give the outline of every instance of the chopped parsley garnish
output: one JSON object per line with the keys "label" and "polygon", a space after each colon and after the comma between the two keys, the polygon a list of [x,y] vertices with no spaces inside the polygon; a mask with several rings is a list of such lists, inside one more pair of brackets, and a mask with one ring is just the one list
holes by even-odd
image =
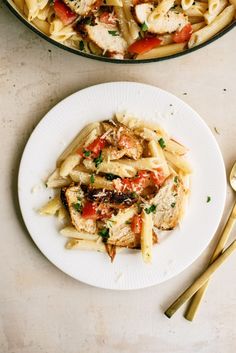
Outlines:
{"label": "chopped parsley garnish", "polygon": [[152,205],[148,208],[145,208],[145,212],[148,214],[157,212],[156,211],[156,207],[158,206],[154,205]]}
{"label": "chopped parsley garnish", "polygon": [[86,19],[85,17],[84,23],[88,25],[91,25],[92,23],[92,18],[91,17],[87,17]]}
{"label": "chopped parsley garnish", "polygon": [[100,164],[101,164],[103,160],[102,156],[102,152],[100,152],[99,156],[93,160],[95,164],[96,169]]}
{"label": "chopped parsley garnish", "polygon": [[129,225],[130,223],[131,225],[131,221],[126,221],[125,224]]}
{"label": "chopped parsley garnish", "polygon": [[141,30],[144,32],[148,30],[148,27],[145,21],[141,26]]}
{"label": "chopped parsley garnish", "polygon": [[91,174],[90,179],[91,184],[93,184],[95,182],[95,178],[94,174]]}
{"label": "chopped parsley garnish", "polygon": [[163,138],[160,138],[158,141],[158,142],[162,149],[164,149],[166,146],[165,142]]}
{"label": "chopped parsley garnish", "polygon": [[132,192],[130,195],[131,198],[134,199],[138,197],[138,194],[136,192]]}
{"label": "chopped parsley garnish", "polygon": [[102,229],[97,233],[102,237],[103,241],[104,242],[106,243],[109,237],[109,230],[108,228],[104,228]]}
{"label": "chopped parsley garnish", "polygon": [[119,36],[119,32],[110,30],[108,30],[108,33],[112,35],[113,36]]}
{"label": "chopped parsley garnish", "polygon": [[105,178],[110,181],[114,180],[115,179],[119,178],[120,177],[111,173],[109,173],[105,175]]}
{"label": "chopped parsley garnish", "polygon": [[77,203],[73,203],[72,205],[77,212],[81,212],[82,208],[82,205],[80,200],[78,198],[78,202]]}
{"label": "chopped parsley garnish", "polygon": [[91,153],[91,151],[85,150],[83,150],[83,154],[85,157],[89,157]]}
{"label": "chopped parsley garnish", "polygon": [[79,43],[79,50],[83,51],[84,49],[84,42],[81,40]]}
{"label": "chopped parsley garnish", "polygon": [[174,183],[178,184],[178,177],[176,175],[174,178]]}
{"label": "chopped parsley garnish", "polygon": [[207,196],[207,201],[205,202],[209,203],[211,201],[211,197],[209,196]]}
{"label": "chopped parsley garnish", "polygon": [[172,204],[171,202],[171,207],[174,208],[176,204],[174,201]]}

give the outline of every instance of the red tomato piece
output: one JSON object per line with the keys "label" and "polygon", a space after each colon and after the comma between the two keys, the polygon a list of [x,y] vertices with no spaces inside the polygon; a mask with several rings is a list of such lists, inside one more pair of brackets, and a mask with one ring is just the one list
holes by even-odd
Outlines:
{"label": "red tomato piece", "polygon": [[115,16],[108,12],[103,12],[100,16],[99,18],[100,22],[107,24],[114,25],[116,24],[116,20]]}
{"label": "red tomato piece", "polygon": [[157,38],[147,38],[149,37],[138,40],[129,46],[128,51],[131,53],[137,54],[141,54],[147,52],[161,44],[161,40]]}
{"label": "red tomato piece", "polygon": [[182,43],[189,40],[193,31],[191,24],[190,23],[186,25],[179,31],[175,32],[172,36],[173,41],[176,43]]}
{"label": "red tomato piece", "polygon": [[163,173],[163,170],[160,168],[159,168],[154,171],[156,172],[151,172],[151,178],[154,184],[158,186],[161,186],[163,183],[165,179],[165,177]]}
{"label": "red tomato piece", "polygon": [[141,170],[138,172],[138,176],[137,176],[133,178],[126,178],[122,179],[123,189],[125,192],[126,190],[129,191],[139,192],[141,191],[150,184],[150,173],[149,171]]}
{"label": "red tomato piece", "polygon": [[105,139],[104,139],[100,137],[99,137],[95,139],[90,145],[86,147],[86,151],[88,151],[92,152],[92,157],[95,158],[99,156],[99,154],[103,148],[104,148],[106,143]]}
{"label": "red tomato piece", "polygon": [[91,202],[87,201],[84,206],[82,212],[82,217],[86,219],[91,219],[96,220],[98,217],[96,210],[96,205],[95,205]]}
{"label": "red tomato piece", "polygon": [[142,221],[141,216],[137,215],[135,215],[132,219],[131,223],[131,227],[132,231],[136,234],[140,234],[142,229]]}
{"label": "red tomato piece", "polygon": [[64,25],[68,25],[72,23],[77,17],[77,14],[72,11],[63,1],[59,0],[55,0],[54,5],[54,9],[56,14],[60,19],[62,21]]}

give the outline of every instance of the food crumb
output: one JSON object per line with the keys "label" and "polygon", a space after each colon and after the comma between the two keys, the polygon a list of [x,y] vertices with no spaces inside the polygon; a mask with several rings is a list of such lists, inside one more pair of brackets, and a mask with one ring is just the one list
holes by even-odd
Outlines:
{"label": "food crumb", "polygon": [[209,196],[207,196],[207,201],[205,202],[209,203],[211,201],[211,197]]}
{"label": "food crumb", "polygon": [[214,127],[214,132],[215,130],[216,134],[220,135],[220,134],[216,127]]}
{"label": "food crumb", "polygon": [[184,91],[183,95],[187,95],[186,91],[185,93]]}

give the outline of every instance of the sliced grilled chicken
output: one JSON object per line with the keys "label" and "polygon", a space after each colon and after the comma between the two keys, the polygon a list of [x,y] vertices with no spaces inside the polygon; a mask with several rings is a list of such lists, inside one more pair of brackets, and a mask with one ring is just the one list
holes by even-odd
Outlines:
{"label": "sliced grilled chicken", "polygon": [[135,6],[135,12],[138,23],[146,23],[149,32],[154,33],[160,34],[167,33],[172,33],[183,28],[188,22],[188,17],[182,13],[170,10],[166,14],[156,15],[155,13],[155,9],[153,5],[149,3],[140,4]]}
{"label": "sliced grilled chicken", "polygon": [[70,215],[72,223],[79,232],[87,232],[93,234],[96,232],[96,221],[91,219],[86,219],[82,218],[80,211],[79,213],[80,209],[81,201],[83,197],[83,192],[79,186],[70,186],[72,187],[68,187],[65,191],[65,195],[66,201]]}
{"label": "sliced grilled chicken", "polygon": [[[122,247],[132,248],[136,248],[139,249],[141,245],[141,243],[140,234],[135,234],[131,229],[130,225],[125,224],[119,227],[114,227],[114,228],[110,230],[110,236],[108,239],[107,243],[110,244]],[[157,243],[157,237],[155,233],[153,231],[153,244]]]}
{"label": "sliced grilled chicken", "polygon": [[97,0],[63,0],[65,4],[69,6],[71,10],[75,12],[79,15],[84,16],[86,15],[93,10],[97,2]]}
{"label": "sliced grilled chicken", "polygon": [[181,180],[175,176],[171,174],[166,180],[163,185],[159,190],[156,196],[152,199],[151,203],[156,205],[156,211],[154,215],[154,225],[158,228],[164,230],[171,230],[177,226],[183,214],[184,209],[184,205],[186,197],[186,192],[183,184]]}
{"label": "sliced grilled chicken", "polygon": [[140,140],[130,129],[123,125],[116,122],[116,126],[109,122],[103,122],[102,125],[105,132],[109,132],[106,137],[107,142],[113,146],[125,152],[124,155],[131,158],[136,160],[140,158],[142,154],[143,150],[143,148]]}
{"label": "sliced grilled chicken", "polygon": [[121,35],[118,28],[113,25],[106,24],[104,23],[98,22],[97,24],[93,26],[89,25],[85,25],[85,30],[87,33],[89,39],[93,42],[105,52],[118,54],[123,55],[124,55],[127,48],[127,43]]}

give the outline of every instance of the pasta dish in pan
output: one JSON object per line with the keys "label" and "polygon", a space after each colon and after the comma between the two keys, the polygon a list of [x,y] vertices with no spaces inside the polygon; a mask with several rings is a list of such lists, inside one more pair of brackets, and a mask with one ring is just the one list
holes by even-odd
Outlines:
{"label": "pasta dish in pan", "polygon": [[61,0],[13,0],[25,17],[44,33],[54,40],[87,53],[119,59],[132,59],[136,60],[158,58],[175,54],[204,43],[232,22],[235,17],[236,0],[204,0],[198,1],[188,0]]}
{"label": "pasta dish in pan", "polygon": [[85,126],[57,160],[56,168],[46,181],[47,187],[55,189],[55,197],[40,209],[40,215],[57,215],[59,219],[63,221],[62,235],[68,238],[66,245],[66,249],[83,249],[107,252],[112,261],[117,252],[125,248],[134,249],[141,249],[144,262],[152,262],[152,246],[158,242],[158,230],[172,230],[178,225],[184,213],[185,205],[188,194],[188,177],[191,172],[191,168],[185,157],[188,149],[173,139],[158,125],[142,121],[126,114],[117,113],[114,119],[91,123]]}

